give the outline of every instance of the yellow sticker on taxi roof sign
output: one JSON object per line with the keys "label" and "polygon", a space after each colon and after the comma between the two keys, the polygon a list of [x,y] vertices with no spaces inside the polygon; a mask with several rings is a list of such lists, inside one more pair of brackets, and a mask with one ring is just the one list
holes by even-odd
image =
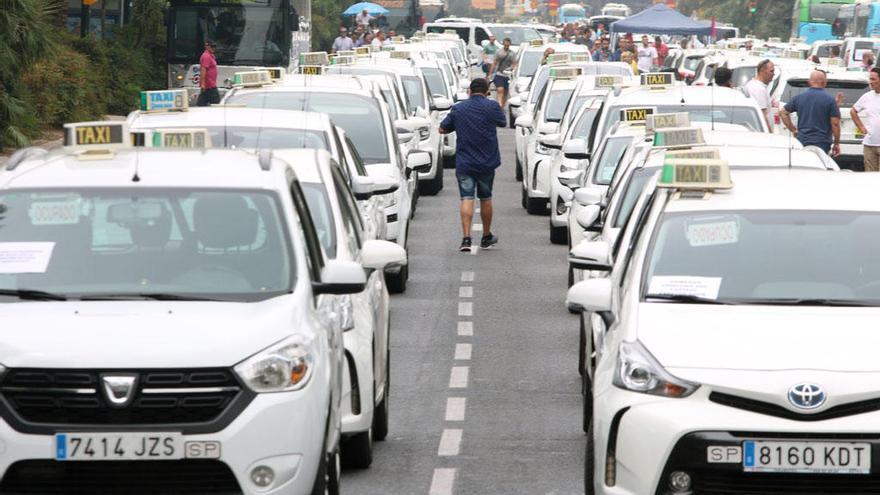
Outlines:
{"label": "yellow sticker on taxi roof sign", "polygon": [[299,65],[329,65],[329,56],[327,52],[322,51],[320,52],[308,52],[300,54],[299,59]]}
{"label": "yellow sticker on taxi roof sign", "polygon": [[612,88],[617,85],[623,83],[623,77],[616,75],[604,75],[595,77],[595,81],[594,88]]}
{"label": "yellow sticker on taxi roof sign", "polygon": [[549,77],[552,79],[574,79],[582,74],[582,68],[578,67],[557,67],[552,69],[551,67]]}
{"label": "yellow sticker on taxi roof sign", "polygon": [[685,112],[680,112],[676,113],[656,114],[648,115],[646,118],[646,129],[649,131],[654,131],[665,128],[686,127],[690,126],[689,114]]}
{"label": "yellow sticker on taxi roof sign", "polygon": [[196,149],[206,148],[211,146],[211,141],[207,129],[193,129],[179,128],[177,129],[156,129],[152,131],[152,137],[151,141],[152,147],[159,148]]}
{"label": "yellow sticker on taxi roof sign", "polygon": [[570,53],[555,53],[548,56],[546,61],[547,65],[559,65],[566,64],[571,62],[571,57]]}
{"label": "yellow sticker on taxi roof sign", "polygon": [[628,108],[620,110],[620,121],[625,122],[643,122],[647,120],[647,116],[655,113],[655,108],[640,107],[638,108]]}
{"label": "yellow sticker on taxi roof sign", "polygon": [[658,182],[658,187],[681,189],[698,190],[731,189],[733,185],[730,176],[730,170],[727,162],[723,160],[689,159],[666,159],[664,163]]}
{"label": "yellow sticker on taxi roof sign", "polygon": [[529,41],[529,46],[534,47],[539,47],[544,45],[543,37],[538,39],[533,39]]}
{"label": "yellow sticker on taxi roof sign", "polygon": [[96,121],[94,122],[71,123],[64,125],[64,146],[73,149],[96,150],[109,150],[130,146],[130,139],[126,123],[122,121],[116,122]]}
{"label": "yellow sticker on taxi roof sign", "polygon": [[695,127],[681,127],[677,128],[672,128],[660,129],[655,132],[653,142],[653,147],[662,147],[666,148],[679,147],[689,147],[691,146],[705,144],[702,129]]}
{"label": "yellow sticker on taxi roof sign", "polygon": [[370,46],[360,46],[362,47],[357,47],[355,51],[356,56],[361,57],[368,57],[371,55],[372,51]]}
{"label": "yellow sticker on taxi roof sign", "polygon": [[299,65],[298,70],[299,74],[308,75],[322,75],[324,71],[324,67],[315,65]]}
{"label": "yellow sticker on taxi roof sign", "polygon": [[269,72],[265,70],[254,71],[236,72],[233,78],[233,86],[246,87],[256,87],[266,85],[272,82],[271,76]]}
{"label": "yellow sticker on taxi roof sign", "polygon": [[649,87],[667,86],[671,86],[674,81],[673,74],[668,72],[662,72],[658,73],[647,73],[641,75],[641,85]]}

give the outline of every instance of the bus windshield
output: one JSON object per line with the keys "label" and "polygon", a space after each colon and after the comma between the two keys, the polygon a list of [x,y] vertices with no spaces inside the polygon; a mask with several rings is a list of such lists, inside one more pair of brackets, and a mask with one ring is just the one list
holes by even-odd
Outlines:
{"label": "bus windshield", "polygon": [[813,3],[810,7],[810,22],[830,24],[834,22],[841,7],[841,4],[831,3]]}
{"label": "bus windshield", "polygon": [[218,44],[215,54],[218,65],[245,65],[286,66],[289,60],[290,44],[289,28],[287,18],[288,0],[242,0],[234,5],[215,6],[195,4],[191,2],[172,2],[169,20],[169,63],[197,63],[204,49],[204,41],[213,40]]}

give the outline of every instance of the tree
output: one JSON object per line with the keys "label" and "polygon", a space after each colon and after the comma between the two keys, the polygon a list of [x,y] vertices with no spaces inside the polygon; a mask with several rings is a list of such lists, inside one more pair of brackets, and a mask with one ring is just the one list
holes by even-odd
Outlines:
{"label": "tree", "polygon": [[335,37],[337,35],[343,10],[342,3],[337,0],[312,0],[312,17],[311,26],[312,48],[316,50],[329,50]]}
{"label": "tree", "polygon": [[31,65],[51,52],[56,46],[51,21],[57,13],[57,7],[44,0],[2,0],[0,11],[0,146],[7,145],[23,146],[28,141],[23,130],[28,123],[35,124],[19,94],[19,87],[22,75]]}

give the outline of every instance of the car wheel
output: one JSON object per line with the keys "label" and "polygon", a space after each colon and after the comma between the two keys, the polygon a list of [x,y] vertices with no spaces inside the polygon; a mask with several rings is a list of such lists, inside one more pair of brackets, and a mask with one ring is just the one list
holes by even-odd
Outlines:
{"label": "car wheel", "polygon": [[594,479],[595,451],[593,430],[592,419],[589,419],[589,425],[585,427],[586,435],[586,440],[584,468],[584,491],[585,495],[592,495],[595,493],[594,486]]}
{"label": "car wheel", "polygon": [[373,458],[373,436],[372,427],[365,432],[361,432],[345,439],[342,446],[342,454],[345,467],[359,469],[366,469],[371,465]]}
{"label": "car wheel", "polygon": [[521,207],[526,210],[528,202],[527,194],[524,188],[522,188],[521,191]]}
{"label": "car wheel", "polygon": [[509,128],[514,129],[515,129],[515,119],[511,109],[509,109],[508,114],[508,124]]}
{"label": "car wheel", "polygon": [[567,226],[558,227],[551,224],[550,227],[550,240],[552,244],[560,245],[567,244],[568,240],[568,230]]}
{"label": "car wheel", "polygon": [[397,273],[385,273],[387,287],[389,292],[395,294],[405,293],[406,289],[408,276],[408,264],[402,266]]}
{"label": "car wheel", "polygon": [[522,164],[517,154],[515,161],[515,176],[516,180],[521,182],[523,179],[523,171]]}
{"label": "car wheel", "polygon": [[[569,265],[568,272],[568,287],[571,288],[574,284],[574,269],[570,266]],[[576,312],[571,311],[574,313]]]}
{"label": "car wheel", "polygon": [[421,194],[432,196],[438,194],[443,188],[444,170],[442,167],[438,167],[434,178],[427,181],[419,181],[420,193]]}
{"label": "car wheel", "polygon": [[579,333],[578,356],[578,371],[582,377],[587,375],[585,372],[585,364],[586,360],[585,357],[586,353],[585,349],[586,345],[586,336],[585,319],[582,314],[579,318]]}
{"label": "car wheel", "polygon": [[375,406],[373,420],[373,439],[376,441],[385,441],[389,430],[389,407],[390,385],[390,351],[386,361],[385,390],[382,401]]}
{"label": "car wheel", "polygon": [[547,204],[547,198],[532,198],[526,197],[526,209],[529,214],[534,215],[542,215],[548,213]]}

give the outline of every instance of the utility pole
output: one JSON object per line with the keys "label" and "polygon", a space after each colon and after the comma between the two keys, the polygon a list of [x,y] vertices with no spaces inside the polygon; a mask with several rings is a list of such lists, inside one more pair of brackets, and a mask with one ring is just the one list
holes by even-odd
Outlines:
{"label": "utility pole", "polygon": [[90,13],[91,7],[97,0],[82,0],[81,7],[80,18],[81,16],[80,34],[82,38],[85,38],[88,34],[90,30]]}

